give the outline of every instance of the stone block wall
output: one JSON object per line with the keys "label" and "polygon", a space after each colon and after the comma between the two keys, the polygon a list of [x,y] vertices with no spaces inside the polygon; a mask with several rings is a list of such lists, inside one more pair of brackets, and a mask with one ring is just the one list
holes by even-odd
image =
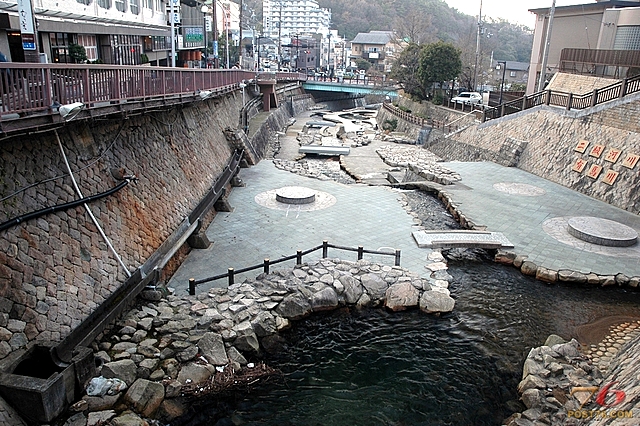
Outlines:
{"label": "stone block wall", "polygon": [[[139,178],[115,194],[90,203],[90,207],[129,272],[133,273],[175,230],[210,188],[233,152],[222,130],[238,127],[238,112],[241,107],[241,92],[227,96],[189,104],[162,112],[152,112],[126,118],[70,123],[57,132],[81,192],[84,197],[109,190],[118,184],[112,173],[113,169],[123,169]],[[60,341],[127,279],[125,272],[105,243],[83,207],[77,207],[21,223],[0,233],[0,358],[34,340]],[[4,139],[0,144],[0,222],[41,209],[79,199],[69,176],[54,132]]]}
{"label": "stone block wall", "polygon": [[[637,94],[583,111],[567,111],[561,108],[544,106],[471,127],[449,139],[430,147],[434,153],[448,160],[473,161],[493,161],[500,164],[515,166],[534,174],[626,210],[636,213],[640,213],[640,203],[637,196],[640,183],[639,164],[632,169],[621,165],[628,154],[640,155],[640,129],[635,119],[640,109],[640,98]],[[604,182],[603,178],[609,170],[620,174],[612,186]],[[614,163],[605,159],[611,149],[621,150],[620,158]],[[592,165],[602,166],[602,170],[596,179],[587,176],[587,172]],[[597,158],[590,155],[592,148],[597,145],[605,146],[602,155]],[[588,163],[582,173],[571,169],[579,159]],[[574,150],[581,140],[586,140],[588,145],[584,154]],[[514,155],[512,164],[504,164],[505,155],[511,151]]]}

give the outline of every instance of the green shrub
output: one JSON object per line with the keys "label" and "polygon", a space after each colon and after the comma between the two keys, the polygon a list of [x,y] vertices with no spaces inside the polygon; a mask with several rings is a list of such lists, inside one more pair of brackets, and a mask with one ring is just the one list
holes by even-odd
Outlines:
{"label": "green shrub", "polygon": [[398,122],[398,120],[394,118],[394,119],[386,119],[382,125],[383,130],[392,132],[396,130]]}

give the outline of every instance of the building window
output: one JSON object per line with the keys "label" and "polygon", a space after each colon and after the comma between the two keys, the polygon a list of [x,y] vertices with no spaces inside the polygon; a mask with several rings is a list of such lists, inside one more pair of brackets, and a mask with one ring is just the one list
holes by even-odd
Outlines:
{"label": "building window", "polygon": [[97,3],[99,7],[106,9],[110,9],[112,5],[111,0],[97,0]]}
{"label": "building window", "polygon": [[146,0],[146,8],[151,9],[153,9],[153,0]]}
{"label": "building window", "polygon": [[112,35],[111,40],[113,63],[120,65],[136,65],[140,64],[140,57],[142,49],[140,37],[133,35]]}
{"label": "building window", "polygon": [[78,40],[78,44],[84,47],[86,52],[88,62],[89,61],[94,61],[98,59],[97,39],[95,35],[86,35],[80,34],[77,36]]}
{"label": "building window", "polygon": [[51,59],[53,63],[73,63],[73,61],[69,55],[69,51],[68,47],[72,42],[71,35],[64,33],[49,33],[50,42],[51,50]]}
{"label": "building window", "polygon": [[91,4],[92,0],[77,0],[78,3],[82,4],[87,5],[87,6]]}
{"label": "building window", "polygon": [[121,12],[125,12],[126,10],[126,5],[125,0],[115,0],[116,9]]}
{"label": "building window", "polygon": [[137,15],[139,14],[139,0],[129,0],[129,9],[132,14]]}
{"label": "building window", "polygon": [[516,71],[510,71],[510,77],[516,77]]}
{"label": "building window", "polygon": [[617,32],[615,37],[613,49],[618,50],[640,50],[640,26],[621,26],[617,28]]}

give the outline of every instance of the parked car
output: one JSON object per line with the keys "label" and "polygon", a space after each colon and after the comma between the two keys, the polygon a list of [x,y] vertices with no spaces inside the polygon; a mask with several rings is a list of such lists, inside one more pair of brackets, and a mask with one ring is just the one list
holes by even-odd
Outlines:
{"label": "parked car", "polygon": [[483,99],[481,94],[477,92],[463,92],[450,100],[455,103],[470,104],[483,104]]}

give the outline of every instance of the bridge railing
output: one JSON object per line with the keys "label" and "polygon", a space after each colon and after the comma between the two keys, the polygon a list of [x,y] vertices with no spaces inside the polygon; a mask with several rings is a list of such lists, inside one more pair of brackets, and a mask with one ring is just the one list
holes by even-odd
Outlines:
{"label": "bridge railing", "polygon": [[[135,66],[115,66],[111,65],[4,63],[0,69],[0,117],[9,114],[25,114],[37,112],[56,113],[56,106],[81,102],[89,109],[101,103],[114,103],[135,100],[159,99],[193,94],[205,90],[215,91],[219,89],[236,85],[243,81],[253,80],[259,77],[259,73],[243,70],[220,70]],[[297,73],[276,73],[276,79],[286,81],[305,81],[307,76]]]}

